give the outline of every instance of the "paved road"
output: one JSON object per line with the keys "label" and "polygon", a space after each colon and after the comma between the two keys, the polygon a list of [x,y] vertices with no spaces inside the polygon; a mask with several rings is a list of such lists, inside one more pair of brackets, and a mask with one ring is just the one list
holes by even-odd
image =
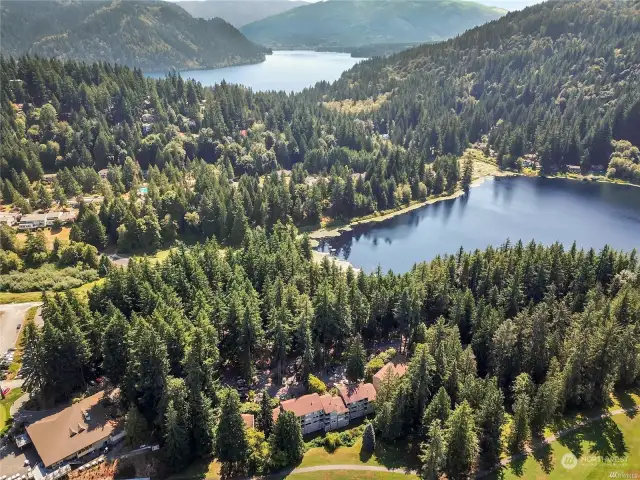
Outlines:
{"label": "paved road", "polygon": [[25,303],[0,305],[0,355],[4,355],[9,349],[15,346],[19,331],[17,327],[24,322],[25,316],[29,308],[40,305],[42,302],[29,302]]}

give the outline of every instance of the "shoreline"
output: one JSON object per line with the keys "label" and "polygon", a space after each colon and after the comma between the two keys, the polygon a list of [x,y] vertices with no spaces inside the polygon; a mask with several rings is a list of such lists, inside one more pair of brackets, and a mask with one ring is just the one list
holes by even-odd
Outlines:
{"label": "shoreline", "polygon": [[[348,224],[332,227],[322,227],[308,233],[313,248],[319,247],[319,240],[336,237],[346,232],[352,231],[354,227],[371,223],[378,223],[410,212],[417,209],[443,201],[452,200],[461,196],[465,193],[464,189],[458,189],[452,193],[436,197],[431,197],[424,201],[411,204],[402,208],[375,213],[368,217],[362,217],[351,220]],[[494,172],[493,174],[480,177],[476,179],[471,183],[469,188],[473,188],[482,185],[488,178],[505,177],[514,177],[519,175],[514,172]]]}

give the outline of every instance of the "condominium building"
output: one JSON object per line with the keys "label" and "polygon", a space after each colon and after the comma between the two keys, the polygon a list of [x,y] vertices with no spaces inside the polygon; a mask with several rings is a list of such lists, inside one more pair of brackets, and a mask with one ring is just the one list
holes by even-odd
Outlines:
{"label": "condominium building", "polygon": [[376,391],[372,383],[363,383],[362,384],[354,385],[341,386],[338,388],[340,396],[349,413],[349,421],[373,413],[374,409],[373,401],[376,399]]}

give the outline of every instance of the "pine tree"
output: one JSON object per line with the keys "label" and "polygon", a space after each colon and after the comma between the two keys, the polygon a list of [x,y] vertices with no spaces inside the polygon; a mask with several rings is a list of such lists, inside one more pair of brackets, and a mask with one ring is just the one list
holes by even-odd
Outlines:
{"label": "pine tree", "polygon": [[300,422],[292,412],[283,411],[279,415],[275,425],[273,433],[271,436],[271,443],[272,455],[281,457],[284,463],[280,466],[294,465],[301,460],[304,453],[304,444]]}
{"label": "pine tree", "polygon": [[472,158],[467,158],[464,163],[463,170],[462,180],[461,181],[463,189],[468,190],[471,184],[473,177],[473,170],[474,170]]}
{"label": "pine tree", "polygon": [[189,435],[184,425],[184,420],[174,406],[173,400],[169,400],[165,413],[165,418],[164,429],[165,433],[164,438],[165,443],[164,448],[164,458],[170,470],[175,471],[179,471],[188,465],[190,458],[190,452]]}
{"label": "pine tree", "polygon": [[462,404],[458,405],[451,415],[446,425],[445,444],[446,442],[445,472],[450,479],[467,478],[471,472],[477,457],[478,451],[478,442],[475,430],[475,425],[472,410],[468,403],[465,400]]}
{"label": "pine tree", "polygon": [[147,422],[135,405],[131,405],[125,418],[125,424],[126,440],[129,445],[136,448],[141,445],[147,443],[150,437],[151,433]]}
{"label": "pine tree", "polygon": [[445,425],[451,413],[451,399],[444,387],[440,387],[436,395],[432,399],[430,403],[424,412],[422,419],[422,424],[424,431],[427,431],[434,420],[440,420],[441,425]]}
{"label": "pine tree", "polygon": [[496,466],[500,460],[502,435],[502,431],[505,421],[504,396],[502,392],[498,387],[496,379],[492,377],[484,381],[484,397],[476,413],[476,423],[478,427],[480,458],[484,466],[490,468]]}
{"label": "pine tree", "polygon": [[223,476],[234,476],[244,472],[249,454],[245,426],[240,413],[240,401],[237,392],[231,389],[227,389],[223,396],[220,413],[219,422],[217,429],[215,448],[216,457],[222,464],[222,468]]}
{"label": "pine tree", "polygon": [[445,465],[447,446],[445,440],[445,435],[443,431],[443,425],[439,419],[435,419],[428,427],[428,434],[429,442],[421,444],[421,449],[420,460],[422,465],[420,471],[420,478],[427,480],[436,480],[440,477],[440,473],[443,469]]}
{"label": "pine tree", "polygon": [[128,359],[128,349],[126,343],[122,340],[127,338],[129,329],[129,325],[127,320],[121,312],[111,305],[104,319],[106,326],[102,338],[102,343],[103,369],[107,377],[115,384],[118,385],[125,375]]}
{"label": "pine tree", "polygon": [[351,343],[347,352],[347,356],[346,375],[348,379],[355,382],[364,377],[365,372],[366,354],[360,338],[357,336]]}
{"label": "pine tree", "polygon": [[262,392],[262,396],[260,404],[260,413],[258,419],[258,426],[261,431],[264,432],[266,438],[268,438],[273,430],[274,424],[271,403],[271,398],[265,388]]}
{"label": "pine tree", "polygon": [[363,431],[362,450],[366,453],[372,453],[375,451],[376,443],[375,432],[373,424],[369,423],[365,428],[364,433]]}

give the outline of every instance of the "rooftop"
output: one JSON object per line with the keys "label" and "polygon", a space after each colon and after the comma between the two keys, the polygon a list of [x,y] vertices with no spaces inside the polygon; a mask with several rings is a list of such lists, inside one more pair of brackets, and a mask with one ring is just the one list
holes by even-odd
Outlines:
{"label": "rooftop", "polygon": [[254,415],[252,414],[241,414],[241,416],[247,428],[254,428],[255,426],[255,422]]}
{"label": "rooftop", "polygon": [[45,466],[48,467],[101,440],[110,436],[118,425],[110,416],[108,410],[100,401],[104,396],[103,390],[74,404],[57,413],[53,414],[27,426],[26,430]]}
{"label": "rooftop", "polygon": [[341,386],[338,388],[340,396],[346,405],[366,399],[372,401],[376,399],[376,391],[372,383],[362,383],[357,385],[351,385]]}
{"label": "rooftop", "polygon": [[293,412],[298,417],[317,411],[323,410],[323,406],[320,397],[317,393],[313,393],[294,399],[282,401],[281,406],[283,410]]}
{"label": "rooftop", "polygon": [[400,377],[406,373],[407,369],[407,363],[391,361],[389,362],[381,369],[374,375],[374,381],[381,381],[386,375],[388,371],[392,372],[396,375]]}
{"label": "rooftop", "polygon": [[343,402],[342,398],[333,396],[329,394],[325,394],[320,397],[320,400],[324,410],[324,414],[329,414],[335,411],[335,412],[339,414],[348,412],[348,409]]}

